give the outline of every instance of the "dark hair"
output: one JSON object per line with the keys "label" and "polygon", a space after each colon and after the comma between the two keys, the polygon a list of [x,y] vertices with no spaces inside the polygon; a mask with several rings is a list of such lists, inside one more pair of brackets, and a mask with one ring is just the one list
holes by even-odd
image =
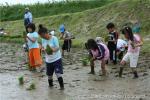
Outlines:
{"label": "dark hair", "polygon": [[93,39],[89,39],[86,44],[87,48],[90,49],[98,49],[98,46],[95,40]]}
{"label": "dark hair", "polygon": [[32,30],[33,33],[36,29],[36,27],[34,23],[31,23],[26,26],[27,30],[29,28],[33,29]]}
{"label": "dark hair", "polygon": [[125,26],[121,31],[122,31],[122,34],[128,34],[129,38],[129,40],[133,41],[134,39],[133,33],[131,28],[129,26]]}
{"label": "dark hair", "polygon": [[108,23],[106,27],[107,29],[114,28],[115,28],[115,25],[112,23]]}
{"label": "dark hair", "polygon": [[47,34],[48,32],[47,28],[43,27],[42,23],[41,25],[40,23],[38,33],[41,34]]}

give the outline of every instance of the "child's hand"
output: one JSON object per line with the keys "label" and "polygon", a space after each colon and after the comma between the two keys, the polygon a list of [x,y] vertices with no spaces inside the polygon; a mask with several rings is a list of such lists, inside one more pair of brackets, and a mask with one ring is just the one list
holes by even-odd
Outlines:
{"label": "child's hand", "polygon": [[136,47],[134,43],[132,41],[131,45],[134,50],[135,48]]}
{"label": "child's hand", "polygon": [[126,63],[126,62],[122,60],[120,63],[121,65],[125,65]]}
{"label": "child's hand", "polygon": [[53,53],[54,49],[55,48],[53,48],[50,46],[49,46]]}
{"label": "child's hand", "polygon": [[97,59],[94,57],[92,57],[92,60],[95,61]]}
{"label": "child's hand", "polygon": [[41,49],[44,53],[45,49],[43,46]]}

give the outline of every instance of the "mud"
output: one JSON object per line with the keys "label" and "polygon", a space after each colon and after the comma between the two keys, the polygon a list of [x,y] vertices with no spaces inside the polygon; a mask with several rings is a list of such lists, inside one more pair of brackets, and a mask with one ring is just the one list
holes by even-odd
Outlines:
{"label": "mud", "polygon": [[[66,55],[64,59],[63,57],[64,71],[64,76],[63,74],[65,85],[65,90],[60,92],[58,82],[55,76],[54,77],[54,88],[49,88],[48,85],[47,78],[45,72],[41,73],[32,72],[28,70],[28,66],[24,64],[26,58],[21,45],[0,43],[0,100],[149,100],[150,96],[150,58],[149,54],[141,54],[140,57],[138,67],[139,79],[132,79],[132,74],[131,70],[127,65],[124,72],[123,77],[124,78],[118,78],[118,69],[120,65],[116,65],[116,66],[109,64],[107,67],[108,73],[108,77],[103,77],[99,76],[99,69],[100,69],[97,65],[95,69],[96,71],[96,75],[91,75],[87,74],[89,71],[89,66],[82,66],[82,58],[86,55],[86,51],[75,49],[71,52],[70,56]],[[35,83],[37,89],[29,91],[25,89],[31,84],[29,83],[31,83]],[[18,78],[18,77],[23,76],[24,76],[25,82],[23,86],[19,85]],[[45,66],[44,64],[43,67]]]}

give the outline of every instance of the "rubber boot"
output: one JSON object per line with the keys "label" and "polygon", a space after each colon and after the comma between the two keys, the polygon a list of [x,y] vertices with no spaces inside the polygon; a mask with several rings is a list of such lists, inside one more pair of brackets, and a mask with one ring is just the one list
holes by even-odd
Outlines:
{"label": "rubber boot", "polygon": [[95,66],[91,66],[91,71],[87,74],[93,74],[94,75],[95,74],[94,67]]}
{"label": "rubber boot", "polygon": [[120,66],[119,77],[122,77],[123,69],[123,67],[121,67]]}
{"label": "rubber boot", "polygon": [[134,76],[133,79],[135,79],[139,77],[137,71],[135,71],[133,72]]}
{"label": "rubber boot", "polygon": [[48,79],[49,87],[53,87],[53,80],[52,79]]}
{"label": "rubber boot", "polygon": [[60,90],[64,90],[64,85],[63,78],[61,77],[59,77],[58,80],[60,86]]}

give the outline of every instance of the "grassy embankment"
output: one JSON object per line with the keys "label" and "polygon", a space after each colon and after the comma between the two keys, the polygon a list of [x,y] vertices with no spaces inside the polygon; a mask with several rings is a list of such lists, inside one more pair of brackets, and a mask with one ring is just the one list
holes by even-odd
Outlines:
{"label": "grassy embankment", "polygon": [[[36,25],[43,24],[50,29],[56,29],[57,33],[59,33],[58,30],[59,25],[63,23],[66,25],[67,30],[73,33],[76,37],[76,38],[73,45],[75,47],[82,47],[84,42],[89,38],[95,38],[96,36],[100,36],[105,37],[107,33],[107,31],[105,27],[106,26],[108,22],[114,22],[119,30],[120,30],[123,25],[127,24],[131,25],[131,22],[137,19],[140,20],[142,28],[141,31],[141,35],[145,38],[149,37],[150,29],[149,30],[150,22],[150,1],[148,0],[123,0],[119,1],[115,1],[106,5],[97,8],[91,9],[85,11],[73,13],[68,12],[63,14],[56,15],[43,17],[35,18],[34,21]],[[17,35],[21,35],[24,30],[23,21],[24,20],[18,20],[14,21],[8,21],[0,22],[1,27],[4,27],[9,34],[10,38],[13,36],[15,37]],[[1,41],[18,42],[22,42],[22,39],[20,38],[9,39],[1,37]],[[145,52],[150,51],[150,49],[149,40],[146,40],[142,50]]]}

